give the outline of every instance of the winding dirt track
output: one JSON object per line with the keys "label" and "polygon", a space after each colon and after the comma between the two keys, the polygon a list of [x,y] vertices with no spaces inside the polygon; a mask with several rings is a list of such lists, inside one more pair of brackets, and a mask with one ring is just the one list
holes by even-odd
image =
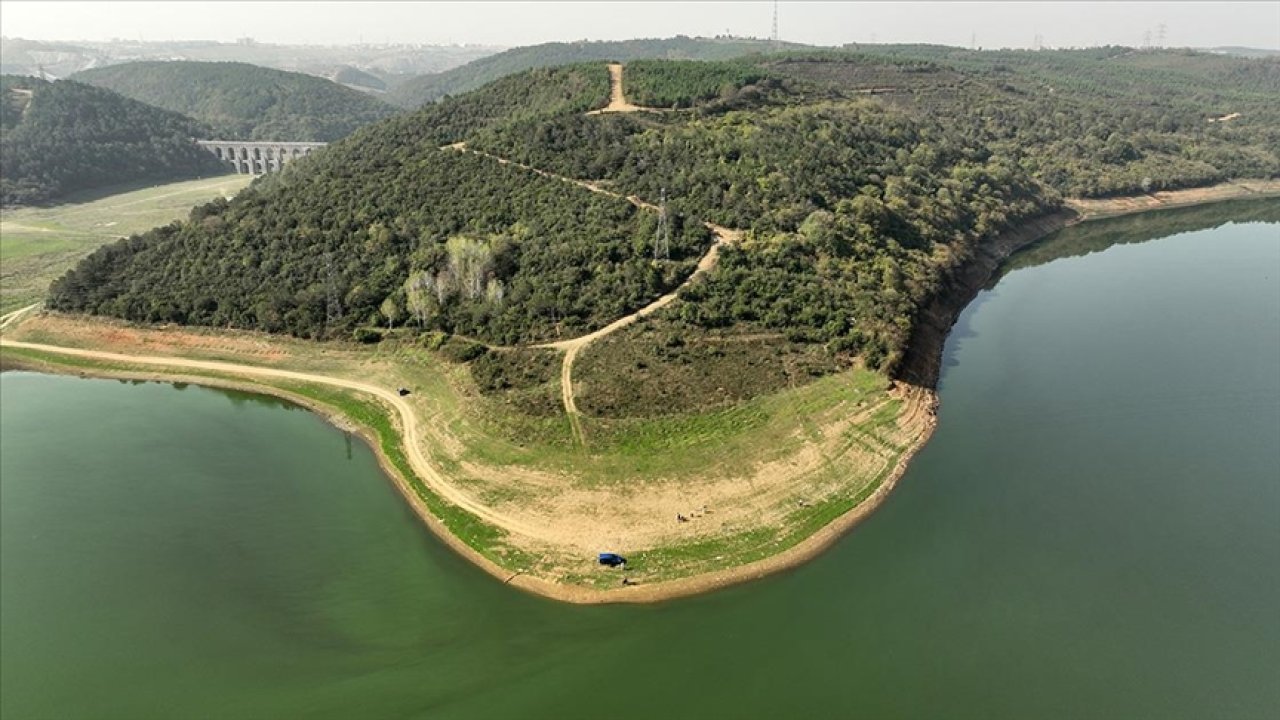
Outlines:
{"label": "winding dirt track", "polygon": [[[180,369],[200,370],[233,374],[248,378],[268,378],[300,381],[352,390],[376,397],[394,408],[399,417],[403,434],[403,445],[413,470],[432,490],[447,501],[504,530],[538,540],[551,541],[538,527],[520,521],[506,514],[497,512],[474,499],[445,480],[428,461],[422,451],[422,435],[413,408],[395,392],[372,384],[322,375],[231,363],[160,356],[131,355],[15,341],[0,337],[0,346],[25,349],[104,361]],[[36,306],[30,306],[5,316],[0,327],[6,326],[18,316]]]}
{"label": "winding dirt track", "polygon": [[6,327],[23,315],[39,307],[40,303],[34,303],[6,314],[0,317],[0,329]]}
{"label": "winding dirt track", "polygon": [[[585,445],[586,440],[576,405],[572,382],[572,367],[580,350],[593,342],[633,323],[638,319],[653,313],[674,301],[681,290],[715,268],[718,262],[721,246],[739,241],[743,232],[704,222],[712,232],[715,239],[697,265],[694,272],[672,291],[656,299],[644,307],[595,331],[575,338],[547,343],[534,344],[526,347],[564,351],[561,376],[562,403],[570,422],[573,433],[579,445]],[[548,178],[574,185],[595,193],[618,199],[624,199],[643,210],[658,212],[660,208],[634,195],[624,195],[601,187],[595,183],[550,172],[482,151],[468,148],[464,141],[440,147],[440,149],[474,154],[491,159],[501,164],[515,166]]]}
{"label": "winding dirt track", "polygon": [[708,251],[700,260],[694,272],[672,291],[658,298],[646,306],[591,333],[571,339],[534,345],[529,347],[561,350],[565,352],[562,364],[561,380],[562,402],[571,424],[575,437],[580,444],[585,444],[586,439],[582,429],[574,395],[572,380],[572,367],[580,350],[593,342],[633,323],[639,319],[655,312],[674,301],[681,290],[712,270],[718,263],[720,249],[723,245],[737,241],[742,233],[708,223],[707,227],[714,233],[715,239]]}

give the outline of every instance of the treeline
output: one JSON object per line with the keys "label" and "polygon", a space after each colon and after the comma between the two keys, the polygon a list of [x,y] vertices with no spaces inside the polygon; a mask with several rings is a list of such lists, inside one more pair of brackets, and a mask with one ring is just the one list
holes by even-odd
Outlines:
{"label": "treeline", "polygon": [[115,91],[127,97],[197,119],[207,125],[214,136],[224,139],[276,141],[333,141],[346,136],[359,127],[387,117],[398,109],[372,96],[320,77],[231,62],[151,61],[120,64],[75,73],[76,80]]}
{"label": "treeline", "polygon": [[0,205],[37,204],[52,201],[72,192],[133,182],[174,180],[226,172],[219,161],[191,141],[205,130],[191,119],[120,96],[116,93],[71,81],[47,82],[36,78],[5,76],[0,80],[0,91],[3,95],[0,144]]}

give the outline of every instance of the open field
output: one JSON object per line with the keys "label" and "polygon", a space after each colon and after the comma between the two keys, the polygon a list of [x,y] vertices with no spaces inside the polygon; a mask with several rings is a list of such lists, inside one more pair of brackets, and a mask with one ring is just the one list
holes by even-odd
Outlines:
{"label": "open field", "polygon": [[0,314],[41,299],[51,282],[96,248],[111,241],[186,217],[193,207],[220,197],[231,197],[252,180],[252,175],[232,175],[126,190],[108,196],[82,197],[56,206],[19,208],[0,212]]}

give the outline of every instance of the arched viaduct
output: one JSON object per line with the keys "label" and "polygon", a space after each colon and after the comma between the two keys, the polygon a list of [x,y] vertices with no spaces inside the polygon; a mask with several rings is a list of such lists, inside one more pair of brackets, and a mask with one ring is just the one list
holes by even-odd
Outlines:
{"label": "arched viaduct", "polygon": [[315,149],[323,147],[328,143],[320,142],[273,142],[222,140],[196,140],[198,145],[213,153],[220,159],[233,165],[238,173],[260,174],[279,170],[286,164],[294,159],[307,155]]}

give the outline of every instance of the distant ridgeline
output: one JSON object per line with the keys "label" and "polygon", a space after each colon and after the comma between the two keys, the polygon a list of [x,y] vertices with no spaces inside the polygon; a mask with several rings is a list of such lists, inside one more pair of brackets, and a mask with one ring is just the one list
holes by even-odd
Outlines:
{"label": "distant ridgeline", "polygon": [[[769,51],[774,46],[770,41],[745,38],[679,38],[553,43],[516,48],[478,59],[464,65],[438,73],[424,75],[404,81],[385,95],[387,100],[402,107],[413,109],[446,96],[468,92],[500,78],[531,69],[592,61],[630,62],[634,60],[647,59],[725,60],[750,54]],[[806,46],[787,43],[784,47],[797,50]]]}
{"label": "distant ridgeline", "polygon": [[[658,113],[584,115],[608,102],[608,80],[604,63],[532,70],[366,128],[226,201],[201,208],[187,224],[162,228],[101,249],[53,286],[50,306],[132,319],[258,329],[310,337],[351,337],[388,324],[508,344],[579,335],[637,308],[682,281],[710,243],[703,220],[747,231],[741,242],[723,250],[718,268],[653,319],[673,349],[707,334],[761,334],[890,371],[898,361],[921,310],[995,233],[1056,208],[1065,194],[1094,196],[1200,185],[1231,178],[1280,176],[1280,61],[1110,47],[1083,51],[974,52],[932,47],[877,47],[874,54],[849,51],[762,55],[731,62],[636,61],[625,71],[632,102],[692,108]],[[477,150],[656,202],[665,190],[674,229],[669,259],[653,259],[657,213],[483,156],[440,146],[462,141]]]}
{"label": "distant ridgeline", "polygon": [[208,132],[200,124],[186,117],[138,102],[109,91],[71,81],[48,82],[30,77],[4,76],[0,79],[0,133],[0,203],[5,205],[43,203],[75,191],[134,182],[174,180],[227,172],[217,159],[194,144],[192,138]]}
{"label": "distant ridgeline", "polygon": [[363,125],[391,116],[398,109],[374,97],[323,78],[240,63],[224,62],[151,61],[121,64],[83,71],[72,76],[78,81],[108,89],[136,100],[192,117],[208,126],[214,139],[276,141],[335,141]]}

